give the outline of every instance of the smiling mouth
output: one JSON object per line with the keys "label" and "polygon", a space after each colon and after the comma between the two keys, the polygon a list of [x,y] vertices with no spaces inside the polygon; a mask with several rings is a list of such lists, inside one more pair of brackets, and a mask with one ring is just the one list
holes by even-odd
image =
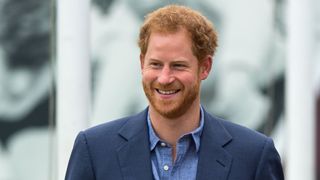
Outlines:
{"label": "smiling mouth", "polygon": [[180,90],[164,90],[156,89],[157,92],[162,95],[170,95],[178,93]]}

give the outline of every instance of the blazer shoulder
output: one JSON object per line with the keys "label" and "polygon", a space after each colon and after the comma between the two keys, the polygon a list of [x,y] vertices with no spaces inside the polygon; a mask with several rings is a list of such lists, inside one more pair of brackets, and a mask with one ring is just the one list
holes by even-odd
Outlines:
{"label": "blazer shoulder", "polygon": [[221,129],[231,137],[231,139],[228,143],[223,145],[223,147],[233,158],[233,166],[232,164],[233,173],[230,174],[230,179],[239,179],[238,176],[245,174],[249,176],[242,179],[248,179],[248,177],[252,178],[257,179],[280,180],[284,179],[283,174],[280,156],[275,147],[272,139],[261,133],[257,131],[248,128],[223,119],[210,115],[212,124],[216,123],[215,125]]}
{"label": "blazer shoulder", "polygon": [[[119,167],[118,156],[119,149],[126,144],[127,140],[122,134],[123,134],[124,129],[129,132],[135,135],[137,133],[132,133],[137,131],[134,127],[137,129],[141,126],[144,121],[145,117],[145,113],[142,112],[137,115],[133,116],[126,117],[108,122],[92,127],[80,132],[77,137],[75,141],[71,156],[69,162],[67,174],[66,179],[95,179],[95,177],[106,177],[103,179],[119,179],[122,175]],[[141,122],[139,125],[134,125],[140,122]]]}

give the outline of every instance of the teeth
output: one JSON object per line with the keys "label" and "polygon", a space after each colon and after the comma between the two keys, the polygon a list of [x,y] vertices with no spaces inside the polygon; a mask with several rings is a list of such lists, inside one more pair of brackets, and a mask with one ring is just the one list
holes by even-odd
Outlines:
{"label": "teeth", "polygon": [[174,90],[165,91],[163,90],[159,90],[157,91],[161,94],[168,95],[176,93],[178,91]]}

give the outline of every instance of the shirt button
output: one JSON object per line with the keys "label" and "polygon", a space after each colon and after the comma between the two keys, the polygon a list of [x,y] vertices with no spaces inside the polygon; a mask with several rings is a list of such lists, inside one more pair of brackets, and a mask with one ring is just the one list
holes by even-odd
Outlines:
{"label": "shirt button", "polygon": [[160,145],[163,147],[167,146],[165,145],[167,144],[163,142],[162,141]]}
{"label": "shirt button", "polygon": [[170,170],[169,169],[169,166],[168,165],[164,165],[163,169],[166,171]]}

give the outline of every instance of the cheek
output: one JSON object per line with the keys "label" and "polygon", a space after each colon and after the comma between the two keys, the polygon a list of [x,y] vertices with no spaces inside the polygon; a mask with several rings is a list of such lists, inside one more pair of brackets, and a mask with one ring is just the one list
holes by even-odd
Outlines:
{"label": "cheek", "polygon": [[180,78],[179,77],[179,81],[185,85],[186,86],[192,86],[197,83],[198,83],[199,79],[200,78],[196,75],[194,74],[192,75],[187,75]]}
{"label": "cheek", "polygon": [[148,83],[154,81],[156,79],[156,75],[150,71],[146,70],[147,71],[143,71],[142,76],[142,78],[143,82]]}

